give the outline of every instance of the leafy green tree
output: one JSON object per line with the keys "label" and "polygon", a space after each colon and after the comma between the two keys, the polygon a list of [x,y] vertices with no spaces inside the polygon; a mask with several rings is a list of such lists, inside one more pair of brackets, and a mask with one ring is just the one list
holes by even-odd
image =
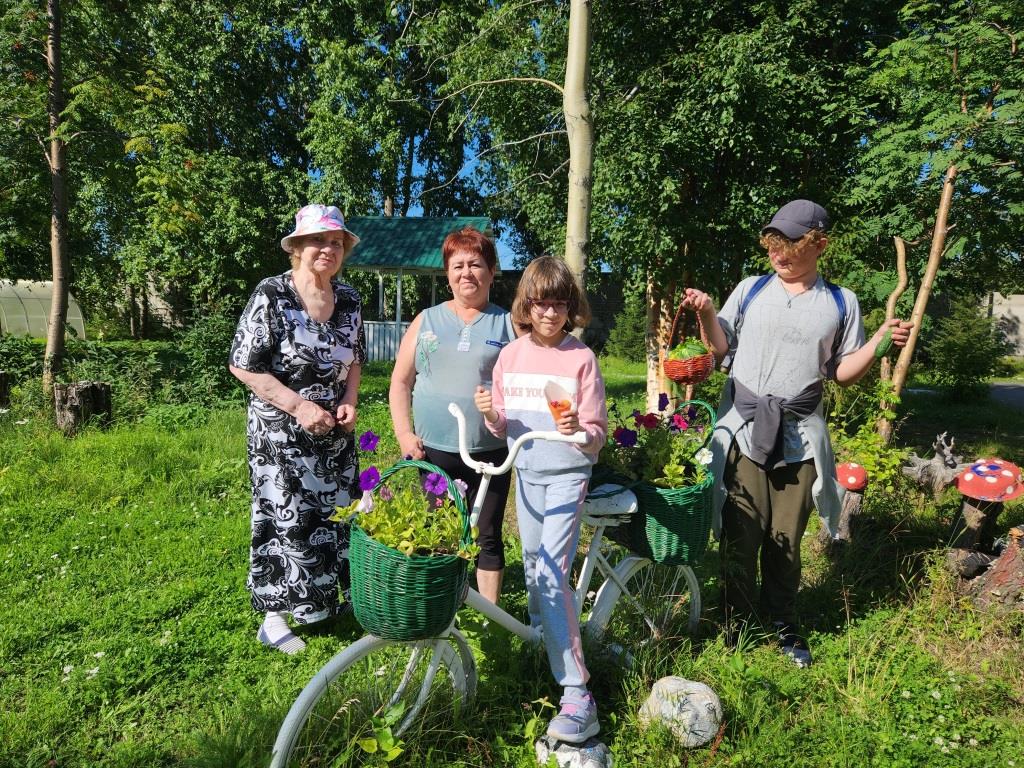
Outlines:
{"label": "leafy green tree", "polygon": [[948,388],[953,396],[975,395],[985,390],[985,382],[995,374],[999,367],[1001,358],[1009,352],[1009,346],[1004,335],[993,318],[983,311],[976,299],[964,298],[953,304],[950,314],[938,320],[934,333],[928,340],[927,349],[930,360],[929,372],[938,383]]}
{"label": "leafy green tree", "polygon": [[614,318],[613,323],[605,349],[606,354],[639,363],[644,360],[645,355],[647,319],[646,296],[642,286],[637,286],[626,294],[624,307]]}

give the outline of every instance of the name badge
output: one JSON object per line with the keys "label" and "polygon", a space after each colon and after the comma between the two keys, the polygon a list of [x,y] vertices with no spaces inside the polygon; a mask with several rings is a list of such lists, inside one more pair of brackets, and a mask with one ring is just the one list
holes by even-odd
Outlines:
{"label": "name badge", "polygon": [[457,348],[457,352],[468,352],[470,348],[471,327],[467,324],[462,330]]}

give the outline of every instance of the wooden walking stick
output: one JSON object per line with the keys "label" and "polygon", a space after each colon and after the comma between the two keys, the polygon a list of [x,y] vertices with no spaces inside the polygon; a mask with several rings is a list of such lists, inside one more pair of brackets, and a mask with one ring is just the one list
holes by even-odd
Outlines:
{"label": "wooden walking stick", "polygon": [[[908,276],[906,264],[906,241],[898,236],[893,236],[897,258],[897,266],[898,282],[887,301],[885,319],[890,320],[895,318],[896,304],[908,286]],[[892,432],[892,424],[890,420],[884,417],[880,417],[877,423],[877,431],[886,443],[890,440]],[[887,354],[882,359],[880,365],[880,376],[882,381],[892,381],[892,366],[890,358]],[[882,403],[882,410],[888,410],[889,403]]]}

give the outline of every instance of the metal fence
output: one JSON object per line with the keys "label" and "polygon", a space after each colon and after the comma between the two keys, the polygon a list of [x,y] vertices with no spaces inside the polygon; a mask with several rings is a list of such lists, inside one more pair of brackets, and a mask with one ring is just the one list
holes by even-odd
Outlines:
{"label": "metal fence", "polygon": [[368,361],[395,361],[401,339],[410,324],[409,322],[402,322],[400,327],[393,321],[364,321]]}

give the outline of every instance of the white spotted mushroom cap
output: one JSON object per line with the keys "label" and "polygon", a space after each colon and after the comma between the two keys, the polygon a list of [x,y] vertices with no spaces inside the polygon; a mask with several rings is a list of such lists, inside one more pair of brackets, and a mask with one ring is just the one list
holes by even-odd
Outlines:
{"label": "white spotted mushroom cap", "polygon": [[868,482],[868,478],[866,470],[863,466],[853,462],[846,462],[836,466],[837,478],[839,484],[848,490],[857,491],[862,491],[866,486]]}
{"label": "white spotted mushroom cap", "polygon": [[1007,461],[991,458],[976,461],[958,476],[956,484],[959,491],[966,497],[982,501],[1002,502],[1014,499],[1024,493],[1024,477],[1019,467]]}

